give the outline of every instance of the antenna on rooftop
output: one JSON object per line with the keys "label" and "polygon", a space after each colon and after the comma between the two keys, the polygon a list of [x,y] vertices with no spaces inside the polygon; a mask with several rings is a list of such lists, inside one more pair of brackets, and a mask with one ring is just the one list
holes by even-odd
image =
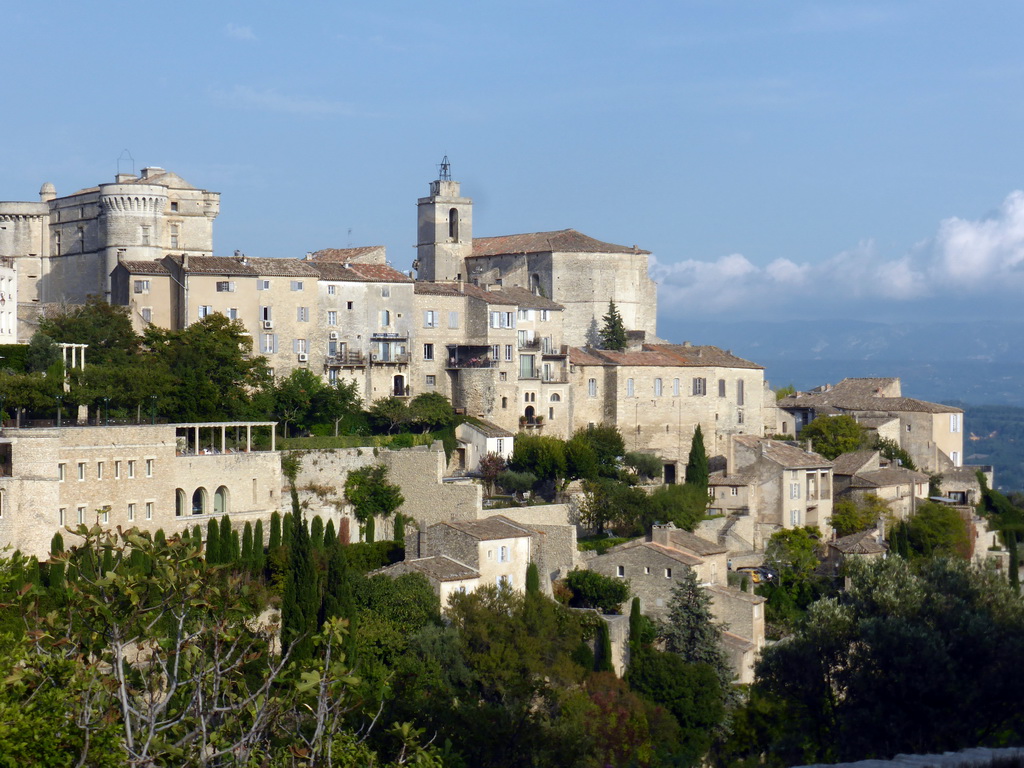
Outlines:
{"label": "antenna on rooftop", "polygon": [[347,232],[348,236],[348,240],[347,245],[346,247],[351,248],[352,246],[352,228],[348,228]]}
{"label": "antenna on rooftop", "polygon": [[450,163],[446,155],[445,154],[439,167],[439,180],[449,181],[451,180]]}
{"label": "antenna on rooftop", "polygon": [[[117,159],[117,172],[119,176],[121,173],[121,164],[123,158],[126,163],[130,161],[131,165],[131,172],[133,176],[135,173],[135,160],[131,153],[128,149],[124,149]],[[127,155],[127,159],[125,159],[125,155]]]}

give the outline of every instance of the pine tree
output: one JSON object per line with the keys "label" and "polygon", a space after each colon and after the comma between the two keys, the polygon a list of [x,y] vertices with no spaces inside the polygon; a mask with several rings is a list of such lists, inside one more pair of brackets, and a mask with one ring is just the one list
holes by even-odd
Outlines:
{"label": "pine tree", "polygon": [[206,547],[206,563],[209,565],[215,565],[219,563],[220,553],[220,536],[219,527],[216,520],[211,518],[208,522],[207,526]]}
{"label": "pine tree", "polygon": [[530,562],[527,569],[525,586],[527,594],[535,594],[540,592],[540,583],[539,570],[535,562]]}
{"label": "pine tree", "polygon": [[689,457],[685,470],[685,483],[702,487],[706,492],[709,482],[709,473],[708,460],[701,427],[698,423],[692,438]]}
{"label": "pine tree", "polygon": [[604,324],[599,333],[601,348],[606,350],[623,351],[627,348],[627,333],[622,319],[613,300],[610,300],[608,312],[603,318]]}
{"label": "pine tree", "polygon": [[669,618],[661,630],[666,650],[681,656],[688,663],[708,664],[715,670],[724,692],[729,692],[731,685],[732,673],[720,644],[721,627],[713,622],[710,604],[712,598],[699,585],[694,571],[687,568],[673,590],[669,606]]}

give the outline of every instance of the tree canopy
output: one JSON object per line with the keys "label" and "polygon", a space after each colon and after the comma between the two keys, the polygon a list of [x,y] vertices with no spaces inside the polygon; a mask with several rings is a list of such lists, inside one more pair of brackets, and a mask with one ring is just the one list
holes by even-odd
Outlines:
{"label": "tree canopy", "polygon": [[866,431],[853,417],[844,414],[835,416],[818,416],[800,431],[799,440],[812,440],[813,450],[829,460],[833,460],[841,454],[858,450],[867,446]]}
{"label": "tree canopy", "polygon": [[599,332],[601,348],[616,351],[624,351],[627,347],[627,335],[625,326],[621,316],[613,300],[609,300],[609,310],[603,318],[603,325]]}

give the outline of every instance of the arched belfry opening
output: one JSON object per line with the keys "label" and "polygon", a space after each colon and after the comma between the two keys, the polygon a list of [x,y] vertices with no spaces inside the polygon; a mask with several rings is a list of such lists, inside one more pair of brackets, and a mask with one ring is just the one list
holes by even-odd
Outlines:
{"label": "arched belfry opening", "polygon": [[449,211],[449,218],[448,222],[449,226],[449,238],[454,241],[459,241],[459,212],[457,208],[451,208]]}

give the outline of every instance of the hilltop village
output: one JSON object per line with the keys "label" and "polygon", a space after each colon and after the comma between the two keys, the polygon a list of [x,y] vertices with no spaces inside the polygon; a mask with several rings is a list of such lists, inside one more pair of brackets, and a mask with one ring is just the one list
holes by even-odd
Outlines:
{"label": "hilltop village", "polygon": [[[474,237],[473,205],[445,164],[417,205],[417,257],[407,272],[392,266],[383,247],[323,248],[292,259],[213,254],[220,194],[195,187],[172,172],[154,167],[63,196],[44,183],[38,202],[0,202],[0,345],[25,345],[57,314],[98,301],[116,308],[142,340],[226,320],[276,382],[311,376],[318,386],[351,392],[371,415],[424,403],[447,404],[450,439],[396,440],[390,435],[287,439],[289,417],[184,421],[140,400],[135,417],[110,423],[110,395],[56,407],[56,418],[32,420],[8,390],[0,448],[0,545],[41,561],[89,538],[83,526],[185,536],[202,547],[205,530],[272,555],[274,528],[294,505],[322,539],[343,545],[400,542],[372,572],[398,580],[417,573],[444,609],[485,586],[564,599],[593,613],[602,628],[590,636],[590,650],[621,678],[639,652],[636,612],[652,622],[672,622],[679,590],[691,584],[719,630],[715,640],[733,685],[751,685],[763,649],[787,633],[783,608],[770,615],[764,588],[786,583],[801,546],[814,555],[801,571],[848,586],[851,563],[895,558],[917,542],[915,520],[943,520],[961,558],[1004,578],[1018,567],[1016,548],[985,513],[993,469],[964,465],[962,409],[913,399],[895,378],[847,379],[806,392],[772,391],[760,365],[700,340],[666,340],[656,335],[657,294],[645,249],[597,240],[575,230]],[[53,339],[66,371],[87,371],[97,351],[71,337]],[[365,506],[357,484],[376,477],[398,503]],[[588,579],[622,595],[612,605],[586,596]]]}

